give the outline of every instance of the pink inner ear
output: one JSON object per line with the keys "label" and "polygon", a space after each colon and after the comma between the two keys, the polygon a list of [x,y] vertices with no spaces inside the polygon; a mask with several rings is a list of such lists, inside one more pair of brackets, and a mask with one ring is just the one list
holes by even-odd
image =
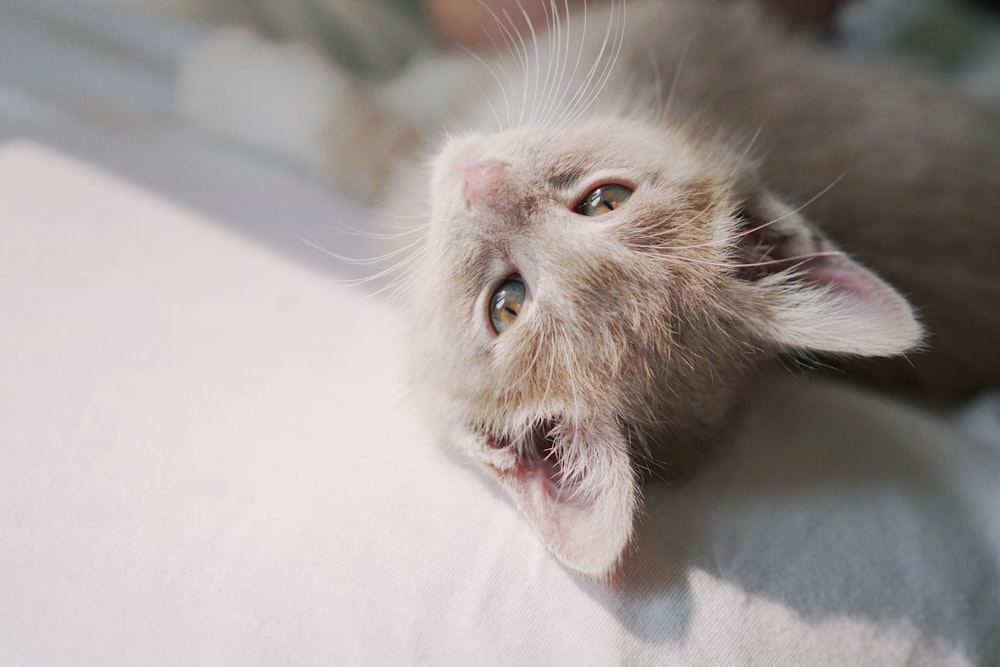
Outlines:
{"label": "pink inner ear", "polygon": [[759,226],[746,233],[743,242],[755,246],[761,255],[759,266],[746,266],[747,279],[754,279],[788,270],[794,270],[799,282],[853,294],[863,300],[881,298],[883,282],[877,279],[873,282],[871,273],[848,258],[825,239],[803,223],[792,230],[782,229],[777,225]]}
{"label": "pink inner ear", "polygon": [[[861,303],[877,307],[885,299],[888,286],[870,272],[843,255],[837,255],[810,259],[799,268],[801,282],[821,287],[827,287],[836,292],[846,293]],[[896,297],[896,293],[890,289],[891,296]]]}
{"label": "pink inner ear", "polygon": [[575,434],[568,446],[581,448],[583,465],[568,479],[564,478],[558,446],[553,448],[551,438],[534,439],[538,456],[524,456],[511,470],[500,472],[500,478],[522,511],[527,516],[553,553],[569,568],[594,576],[604,576],[611,572],[619,560],[631,536],[637,493],[626,442],[618,433],[613,438],[587,439]]}
{"label": "pink inner ear", "polygon": [[742,278],[755,282],[769,275],[790,269],[795,273],[788,285],[800,287],[776,295],[775,328],[766,334],[783,346],[825,352],[872,356],[901,354],[919,344],[923,332],[905,299],[879,277],[838,250],[806,221],[796,215],[786,213],[774,218],[774,223],[756,224],[750,220],[741,241],[753,259],[741,271]]}

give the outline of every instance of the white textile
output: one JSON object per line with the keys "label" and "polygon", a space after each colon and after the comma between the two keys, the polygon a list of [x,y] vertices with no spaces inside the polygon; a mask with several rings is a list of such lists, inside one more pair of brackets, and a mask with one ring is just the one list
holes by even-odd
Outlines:
{"label": "white textile", "polygon": [[0,6],[0,665],[780,664],[1000,664],[1000,400],[985,395],[950,422],[847,387],[785,378],[762,390],[733,445],[689,485],[651,490],[635,548],[614,583],[588,582],[558,567],[499,489],[437,444],[406,401],[399,314],[340,281],[349,274],[301,239],[357,256],[371,250],[330,230],[365,223],[365,209],[293,168],[207,137],[185,126],[172,111],[172,68],[201,32],[173,18],[41,0]]}

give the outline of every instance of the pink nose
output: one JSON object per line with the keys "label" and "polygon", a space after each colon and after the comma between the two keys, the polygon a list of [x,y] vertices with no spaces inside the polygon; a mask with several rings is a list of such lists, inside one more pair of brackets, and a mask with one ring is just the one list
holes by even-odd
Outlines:
{"label": "pink nose", "polygon": [[466,205],[470,207],[482,205],[489,205],[491,199],[502,186],[508,167],[505,163],[494,161],[487,161],[479,163],[467,165],[463,169],[463,183]]}

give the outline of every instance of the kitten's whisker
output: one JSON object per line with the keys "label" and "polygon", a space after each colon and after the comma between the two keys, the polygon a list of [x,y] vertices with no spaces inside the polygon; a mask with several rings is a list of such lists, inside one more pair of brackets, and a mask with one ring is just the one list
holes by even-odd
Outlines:
{"label": "kitten's whisker", "polygon": [[[394,212],[396,211],[378,211],[378,215],[382,218],[386,218],[394,220],[403,220],[407,221],[418,220],[427,220],[429,216],[425,213],[411,213],[413,214]],[[420,230],[430,226],[430,222],[426,222],[417,226],[409,225],[406,226],[407,229]]]}
{"label": "kitten's whisker", "polygon": [[664,109],[663,117],[669,117],[675,97],[689,48],[692,42],[693,32],[687,36],[675,69],[667,99],[664,103],[663,109]]}
{"label": "kitten's whisker", "polygon": [[[624,41],[624,34],[626,22],[626,11],[624,2],[619,2],[617,6],[621,8],[620,13],[615,11],[615,1],[611,0],[613,21],[609,21],[609,28],[605,36],[605,41],[602,45],[599,60],[604,60],[604,65],[598,78],[596,88],[589,94],[586,103],[567,120],[567,124],[572,124],[579,120],[596,102],[600,94],[612,76],[616,64],[621,52]],[[605,55],[609,38],[611,39],[610,56],[605,59]],[[609,37],[612,33],[616,34],[614,38]]]}
{"label": "kitten's whisker", "polygon": [[739,236],[744,236],[755,232],[782,221],[800,213],[807,207],[834,188],[842,179],[844,175],[841,174],[819,192],[799,206],[786,212],[779,216],[754,228],[741,232]]}
{"label": "kitten's whisker", "polygon": [[[508,97],[507,91],[510,80],[510,74],[508,68],[503,60],[496,61],[501,68],[506,78],[506,84],[498,83],[501,97],[503,102],[507,124],[502,120],[493,102],[493,95],[481,84],[477,81],[476,86],[481,95],[483,101],[496,122],[496,132],[502,132],[508,127],[511,114],[511,103]],[[501,49],[496,43],[491,33],[486,31],[488,37],[493,44],[495,50]],[[495,79],[499,79],[498,75]]]}
{"label": "kitten's whisker", "polygon": [[[510,54],[515,56],[521,67],[522,75],[526,77],[527,69],[527,49],[521,36],[506,9],[502,10],[502,15],[506,20],[506,24],[485,0],[479,0],[480,4],[491,16],[495,24],[500,31],[508,48],[507,55],[497,44],[490,33],[490,39],[501,61],[506,62]],[[511,129],[513,119],[513,108],[509,102],[505,86],[501,91],[505,101],[507,114],[506,116],[507,124],[501,127],[501,130]],[[509,69],[505,66],[508,85],[513,82],[513,78],[510,74]],[[520,41],[520,49],[517,42]]]}
{"label": "kitten's whisker", "polygon": [[[409,275],[406,270],[412,264],[423,256],[427,250],[426,246],[422,246],[407,256],[387,268],[364,277],[334,280],[336,284],[347,285],[353,287],[362,287],[390,276],[394,276],[389,283],[366,296],[373,297],[378,296],[387,291],[394,290],[390,300],[400,297],[400,291],[396,289]],[[300,239],[323,253],[333,257],[344,263],[365,265],[373,262],[342,257],[304,239]],[[401,254],[399,251],[391,255]],[[382,260],[391,256],[386,255]]]}
{"label": "kitten's whisker", "polygon": [[560,36],[556,27],[556,18],[554,14],[550,17],[552,0],[549,0],[549,9],[543,11],[545,17],[546,39],[548,46],[548,52],[546,60],[545,78],[540,97],[541,105],[538,109],[540,115],[539,124],[544,125],[549,116],[549,112],[551,100],[551,87],[556,78],[554,69],[555,59],[554,51],[560,40]]}
{"label": "kitten's whisker", "polygon": [[[496,21],[498,27],[504,36],[504,41],[507,46],[506,52],[494,43],[495,50],[503,66],[507,77],[505,89],[501,92],[505,102],[505,123],[500,127],[501,132],[512,128],[514,120],[514,105],[516,101],[512,99],[515,88],[515,77],[511,71],[516,64],[523,75],[526,66],[524,60],[524,56],[521,52],[510,30],[499,19],[495,13],[490,10]],[[508,96],[508,87],[511,91]],[[516,57],[517,63],[513,62]]]}
{"label": "kitten's whisker", "polygon": [[568,70],[570,48],[572,36],[570,14],[568,6],[568,0],[563,0],[564,7],[560,8],[555,0],[549,0],[557,22],[556,29],[559,40],[558,44],[556,65],[558,74],[550,99],[550,108],[546,123],[548,124],[560,115],[562,101],[568,83],[566,77]]}
{"label": "kitten's whisker", "polygon": [[[558,70],[559,74],[552,96],[550,118],[545,119],[547,123],[559,113],[569,84],[566,75],[568,70],[570,47],[572,35],[570,11],[568,4],[569,0],[563,0],[563,5],[565,24],[565,30],[563,30],[561,22],[557,27],[558,32],[562,46],[559,50]],[[553,13],[558,14],[561,10],[557,9],[555,0],[549,0]],[[565,38],[562,39],[562,32],[565,32]]]}
{"label": "kitten's whisker", "polygon": [[[497,124],[496,132],[503,132],[507,126],[501,119],[492,102],[488,93],[482,87],[478,87],[483,96],[484,101],[495,120]],[[503,95],[507,95],[504,91]]]}
{"label": "kitten's whisker", "polygon": [[[547,403],[550,399],[551,388],[554,371],[554,365],[550,356],[547,361],[549,371],[547,376],[546,385],[542,395],[543,402]],[[540,354],[541,349],[551,349],[552,346],[549,342],[549,334],[548,330],[544,328],[540,328],[539,342],[537,350],[539,354],[536,354],[536,360]]]}
{"label": "kitten's whisker", "polygon": [[[715,208],[715,202],[709,201],[700,211],[683,222],[673,226],[661,225],[659,230],[653,233],[647,232],[645,238],[651,238],[653,239],[673,236],[680,232],[689,226],[701,221],[705,215]],[[676,249],[676,245],[671,247]]]}
{"label": "kitten's whisker", "polygon": [[[844,177],[841,175],[815,195],[799,206],[786,212],[779,216],[750,228],[743,229],[720,240],[715,240],[700,244],[694,244],[683,246],[669,246],[669,249],[678,251],[683,250],[728,246],[739,240],[769,227],[799,213],[828,192]],[[666,228],[660,232],[647,236],[651,238],[671,234],[697,221],[711,207],[711,203],[697,215],[681,224],[671,228]]]}
{"label": "kitten's whisker", "polygon": [[[613,22],[609,21],[601,46],[581,85],[570,101],[563,124],[570,125],[583,114],[593,101],[591,86],[603,59],[613,30]],[[611,0],[611,12],[614,12],[615,2]],[[581,44],[581,50],[586,46]]]}
{"label": "kitten's whisker", "polygon": [[[517,37],[520,47],[516,51],[521,68],[521,103],[518,115],[518,124],[523,124],[524,118],[524,113],[527,106],[528,96],[528,82],[530,75],[530,55],[529,50],[522,33],[517,27],[513,19],[505,8],[502,13],[510,26],[510,31]],[[513,115],[511,119],[513,128]]]}
{"label": "kitten's whisker", "polygon": [[[535,71],[533,83],[536,94],[532,97],[531,114],[528,119],[528,123],[532,124],[535,118],[535,114],[537,91],[539,82],[541,78],[541,66],[537,34],[530,16],[521,3],[521,0],[518,0],[517,4],[529,30],[531,38],[534,57]],[[519,124],[524,126],[523,109],[522,110],[522,117]],[[527,80],[524,85],[527,91]]]}
{"label": "kitten's whisker", "polygon": [[786,270],[793,270],[801,266],[810,260],[823,257],[843,257],[844,253],[837,251],[818,251],[818,252],[777,259],[754,262],[715,262],[687,257],[674,256],[661,258],[663,262],[675,264],[690,264],[721,268],[756,268],[795,262],[800,262]]}
{"label": "kitten's whisker", "polygon": [[564,6],[566,25],[565,51],[563,56],[561,74],[558,88],[560,96],[553,106],[553,114],[565,113],[565,108],[567,96],[579,69],[582,57],[583,49],[586,42],[587,18],[587,6],[585,1],[582,8],[582,16],[583,26],[579,46],[573,68],[568,77],[564,76],[568,69],[570,53],[572,32],[571,25],[571,11],[569,5],[569,0],[564,0]]}
{"label": "kitten's whisker", "polygon": [[571,423],[577,426],[580,422],[580,416],[584,414],[583,405],[581,398],[581,393],[578,387],[578,378],[585,377],[581,364],[572,345],[567,343],[561,346],[562,357],[568,361],[569,367],[567,374],[569,381],[574,418]]}
{"label": "kitten's whisker", "polygon": [[593,94],[591,98],[597,98],[603,90],[613,74],[623,47],[627,22],[627,11],[625,2],[620,2],[618,6],[620,7],[620,13],[613,12],[613,24],[615,27],[614,36],[611,47],[611,55],[604,68],[600,82]]}
{"label": "kitten's whisker", "polygon": [[377,298],[383,294],[388,293],[385,301],[390,304],[394,304],[404,297],[407,278],[407,274],[401,274],[390,281],[389,283],[375,291],[370,295]]}
{"label": "kitten's whisker", "polygon": [[[401,240],[411,238],[422,238],[425,232],[430,226],[429,221],[419,225],[410,224],[394,227],[402,231],[390,233],[361,229],[345,223],[339,223],[329,229],[330,233],[340,236],[351,236],[376,240]],[[400,215],[399,218],[408,220],[419,219],[426,220],[426,216],[404,216]],[[395,228],[385,222],[380,221],[378,226],[382,228]],[[386,213],[381,215],[388,216],[391,214]]]}
{"label": "kitten's whisker", "polygon": [[663,122],[665,115],[665,108],[662,102],[663,98],[663,82],[662,73],[659,61],[656,57],[651,45],[646,45],[644,51],[648,59],[653,77],[653,81],[655,89],[652,105],[655,109],[652,121],[658,124]]}
{"label": "kitten's whisker", "polygon": [[417,249],[410,255],[369,277],[369,282],[384,277],[397,274],[390,282],[388,286],[394,286],[408,279],[410,267],[424,258],[428,250],[427,245]]}
{"label": "kitten's whisker", "polygon": [[300,236],[296,236],[295,238],[307,245],[321,252],[342,262],[354,265],[370,265],[392,259],[424,243],[424,239],[417,239],[406,245],[389,251],[379,256],[368,258],[353,258],[338,254],[310,240]]}
{"label": "kitten's whisker", "polygon": [[[564,0],[565,15],[562,11],[555,0],[549,0],[549,10],[553,17],[552,24],[550,67],[553,71],[551,88],[547,90],[546,95],[547,102],[542,115],[541,124],[545,126],[549,126],[559,114],[567,85],[565,78],[568,67],[568,62],[571,33],[570,28],[570,12],[568,4],[568,0]],[[565,18],[565,29],[563,22]]]}
{"label": "kitten's whisker", "polygon": [[346,236],[350,237],[368,239],[376,241],[409,241],[418,242],[423,240],[426,231],[431,225],[427,222],[417,225],[410,224],[404,225],[391,225],[386,222],[382,221],[378,224],[379,229],[398,230],[381,232],[368,229],[359,229],[343,223],[328,229],[330,235],[341,237]]}
{"label": "kitten's whisker", "polygon": [[[505,87],[502,80],[496,72],[484,59],[467,47],[461,46],[460,48],[471,57],[479,64],[484,67],[496,83],[500,90],[500,92],[506,106],[509,108],[510,105]],[[493,107],[491,103],[490,108],[497,120],[500,130],[504,127]],[[486,95],[486,102],[489,103],[489,99]]]}
{"label": "kitten's whisker", "polygon": [[[356,278],[333,279],[332,281],[334,284],[352,287],[362,287],[386,277],[392,273],[388,270],[368,276]],[[396,277],[388,284],[369,294],[370,297],[379,295],[392,285],[396,281],[400,278]]]}
{"label": "kitten's whisker", "polygon": [[[571,124],[573,118],[579,117],[581,109],[585,110],[592,103],[591,88],[594,78],[606,54],[607,47],[614,27],[613,21],[609,21],[600,48],[587,72],[583,81],[570,101],[563,123],[567,125]],[[613,15],[615,5],[615,1],[611,0],[610,7]],[[581,53],[587,44],[583,43],[581,47]]]}
{"label": "kitten's whisker", "polygon": [[[675,250],[681,250],[710,247],[723,247],[731,244],[735,241],[755,233],[799,213],[828,192],[844,177],[841,175],[815,195],[801,205],[775,218],[751,228],[744,229],[721,240],[709,242],[708,243],[674,247]],[[685,225],[691,223],[688,220]]]}
{"label": "kitten's whisker", "polygon": [[749,156],[755,143],[761,134],[765,123],[761,122],[742,153],[737,159],[734,164],[727,179],[730,183],[734,181],[748,156]]}
{"label": "kitten's whisker", "polygon": [[[582,8],[582,14],[581,18],[582,24],[581,36],[579,40],[579,44],[572,74],[567,84],[567,91],[572,82],[576,80],[576,76],[580,66],[587,43],[587,33],[589,25],[587,10],[588,12],[588,7],[585,1]],[[560,101],[560,108],[564,110],[564,114],[568,116],[575,105],[574,101],[582,87],[576,87],[576,93],[570,97],[568,102],[565,101],[565,94]]]}
{"label": "kitten's whisker", "polygon": [[346,236],[356,238],[360,238],[377,241],[402,241],[416,239],[423,234],[418,230],[408,230],[404,232],[390,233],[384,233],[346,229],[335,229],[330,233],[340,236]]}

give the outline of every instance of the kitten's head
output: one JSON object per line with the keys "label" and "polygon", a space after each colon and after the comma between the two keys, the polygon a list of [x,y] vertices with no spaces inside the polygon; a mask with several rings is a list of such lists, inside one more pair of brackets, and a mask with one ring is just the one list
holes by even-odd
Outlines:
{"label": "kitten's head", "polygon": [[805,350],[847,354],[881,355],[901,353],[917,343],[921,332],[906,302],[881,280],[837,251],[814,227],[756,183],[751,166],[697,130],[609,117],[558,128],[523,128],[492,135],[471,135],[452,140],[435,160],[431,189],[432,217],[426,251],[413,287],[412,310],[417,390],[453,441],[498,478],[553,551],[569,567],[595,576],[610,573],[628,543],[639,500],[639,471],[653,467],[664,473],[682,469],[719,429],[743,385],[759,367],[783,351]]}

